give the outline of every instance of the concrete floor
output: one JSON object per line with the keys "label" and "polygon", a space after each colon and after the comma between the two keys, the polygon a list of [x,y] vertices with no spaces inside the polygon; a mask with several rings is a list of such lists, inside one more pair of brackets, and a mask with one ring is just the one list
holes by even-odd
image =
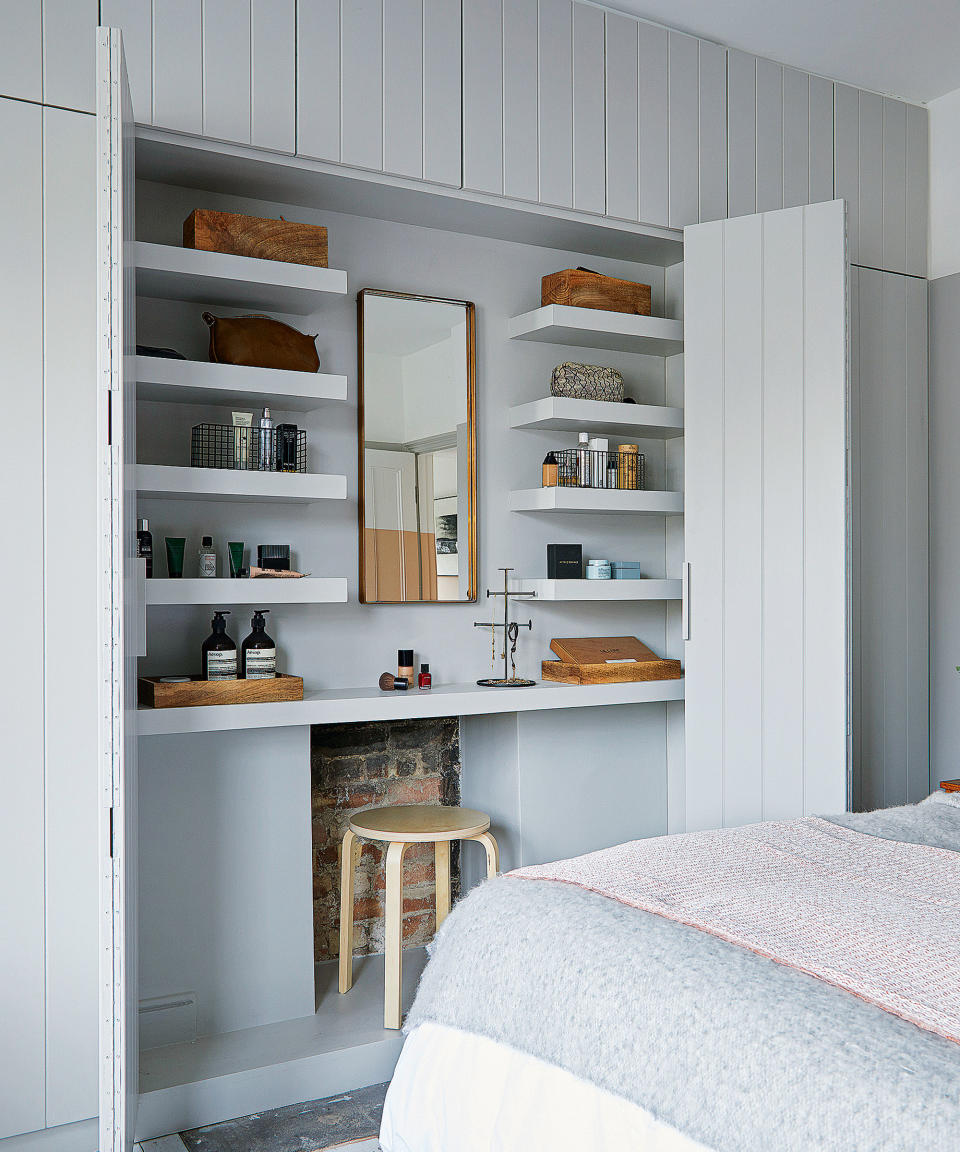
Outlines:
{"label": "concrete floor", "polygon": [[[386,1083],[331,1097],[289,1106],[183,1132],[179,1135],[188,1152],[316,1152],[352,1142],[351,1152],[376,1148],[383,1102],[387,1087]],[[144,1152],[178,1152],[173,1147]]]}

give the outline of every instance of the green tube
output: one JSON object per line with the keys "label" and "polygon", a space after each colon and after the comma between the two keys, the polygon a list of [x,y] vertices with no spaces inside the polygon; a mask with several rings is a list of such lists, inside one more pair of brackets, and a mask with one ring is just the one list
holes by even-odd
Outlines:
{"label": "green tube", "polygon": [[243,565],[244,542],[240,541],[236,542],[228,542],[230,570],[231,577],[237,578]]}
{"label": "green tube", "polygon": [[173,538],[165,537],[168,574],[168,578],[183,578],[183,565],[185,545],[185,538]]}

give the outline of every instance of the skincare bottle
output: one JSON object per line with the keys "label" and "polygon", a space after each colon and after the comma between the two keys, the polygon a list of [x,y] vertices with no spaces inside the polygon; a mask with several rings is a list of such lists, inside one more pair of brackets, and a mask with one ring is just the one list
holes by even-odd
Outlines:
{"label": "skincare bottle", "polygon": [[556,455],[552,451],[547,453],[542,465],[542,487],[555,486],[559,485],[559,467]]}
{"label": "skincare bottle", "polygon": [[589,487],[591,482],[590,477],[591,472],[590,465],[589,442],[589,433],[581,432],[578,437],[577,460],[577,486],[584,487]]}
{"label": "skincare bottle", "polygon": [[152,535],[148,529],[148,519],[139,519],[137,523],[137,557],[145,560],[146,578],[152,578],[153,552]]}
{"label": "skincare bottle", "polygon": [[236,644],[226,633],[225,611],[215,611],[212,622],[212,632],[202,646],[202,679],[213,681],[237,679],[237,651]]}
{"label": "skincare bottle", "polygon": [[240,677],[246,679],[267,679],[276,677],[276,650],[275,641],[266,634],[264,615],[270,610],[255,610],[252,620],[252,631],[242,643]]}
{"label": "skincare bottle", "polygon": [[432,678],[429,669],[429,664],[422,663],[418,679],[418,690],[430,690],[432,687]]}
{"label": "skincare bottle", "polygon": [[609,441],[604,437],[591,437],[587,443],[590,451],[591,479],[591,486],[599,488],[603,487],[606,481]]}
{"label": "skincare bottle", "polygon": [[618,486],[618,468],[616,454],[608,456],[605,487],[608,489],[616,489]]}
{"label": "skincare bottle", "polygon": [[213,547],[213,537],[205,534],[201,539],[201,544],[198,555],[199,578],[215,578],[217,574],[217,557]]}
{"label": "skincare bottle", "polygon": [[398,678],[406,679],[410,688],[414,687],[415,683],[415,677],[413,655],[413,650],[407,649],[398,650],[398,670],[397,674]]}
{"label": "skincare bottle", "polygon": [[274,450],[274,422],[271,416],[269,407],[264,407],[259,423],[259,440],[258,469],[264,471],[271,471],[275,469]]}

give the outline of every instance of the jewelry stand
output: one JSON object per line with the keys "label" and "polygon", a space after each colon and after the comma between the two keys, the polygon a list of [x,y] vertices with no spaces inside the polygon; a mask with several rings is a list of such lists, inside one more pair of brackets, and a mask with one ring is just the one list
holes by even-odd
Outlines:
{"label": "jewelry stand", "polygon": [[[503,622],[474,622],[474,627],[490,628],[494,654],[496,629],[503,628],[503,646],[502,657],[504,664],[504,678],[487,678],[476,681],[479,686],[494,687],[525,687],[534,686],[536,681],[517,677],[515,659],[519,628],[525,627],[532,631],[532,619],[525,622],[509,621],[509,603],[511,598],[524,598],[535,597],[537,593],[530,591],[509,591],[508,586],[508,575],[512,568],[499,568],[504,574],[504,587],[502,592],[487,590],[487,597],[502,596],[504,605]],[[508,640],[509,646],[510,674],[508,677]]]}

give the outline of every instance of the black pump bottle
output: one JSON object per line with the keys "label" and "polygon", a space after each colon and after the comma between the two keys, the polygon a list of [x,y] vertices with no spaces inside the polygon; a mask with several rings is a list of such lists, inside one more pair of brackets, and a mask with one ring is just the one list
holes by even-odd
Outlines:
{"label": "black pump bottle", "polygon": [[252,631],[242,643],[241,654],[241,677],[247,679],[267,679],[276,677],[276,652],[275,641],[266,633],[264,616],[270,610],[255,610],[252,620]]}
{"label": "black pump bottle", "polygon": [[202,645],[202,679],[212,681],[237,679],[237,645],[226,633],[225,611],[215,611],[212,622],[212,632]]}

